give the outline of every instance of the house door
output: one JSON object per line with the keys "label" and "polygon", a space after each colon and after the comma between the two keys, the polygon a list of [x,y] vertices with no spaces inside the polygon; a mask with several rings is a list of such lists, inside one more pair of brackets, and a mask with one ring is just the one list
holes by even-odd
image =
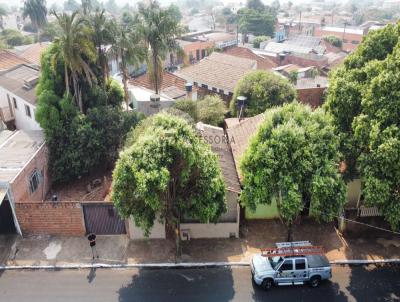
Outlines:
{"label": "house door", "polygon": [[86,230],[87,233],[94,233],[100,235],[122,234],[126,234],[125,223],[124,219],[121,218],[116,210],[113,205],[95,204],[88,204],[83,206],[84,215]]}
{"label": "house door", "polygon": [[8,199],[4,198],[1,202],[0,209],[0,234],[15,234],[16,232],[15,224],[14,223],[12,210],[9,202]]}

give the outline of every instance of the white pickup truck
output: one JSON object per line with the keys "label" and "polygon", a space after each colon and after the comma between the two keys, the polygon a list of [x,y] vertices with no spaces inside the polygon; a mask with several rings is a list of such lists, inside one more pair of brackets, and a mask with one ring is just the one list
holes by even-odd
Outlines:
{"label": "white pickup truck", "polygon": [[318,287],[321,281],[332,278],[332,271],[328,260],[324,254],[322,247],[313,247],[309,241],[302,241],[300,242],[289,242],[277,243],[277,248],[262,250],[262,253],[254,255],[251,262],[251,269],[253,281],[267,290],[274,285],[298,285],[308,283],[312,287]]}

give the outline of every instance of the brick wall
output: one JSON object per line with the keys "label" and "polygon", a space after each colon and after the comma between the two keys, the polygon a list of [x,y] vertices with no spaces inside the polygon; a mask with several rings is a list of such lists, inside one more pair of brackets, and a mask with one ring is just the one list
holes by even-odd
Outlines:
{"label": "brick wall", "polygon": [[302,89],[297,89],[298,98],[300,102],[310,105],[313,109],[321,105],[323,100],[324,92],[326,88],[318,87],[314,88]]}
{"label": "brick wall", "polygon": [[[24,200],[35,201],[40,201],[44,200],[47,193],[50,187],[50,183],[48,175],[48,167],[47,163],[48,159],[48,153],[47,149],[45,145],[43,145],[31,160],[12,182],[10,185],[11,187],[14,202],[23,202]],[[40,170],[42,177],[40,184],[35,192],[31,193],[29,188],[30,178],[35,169]]]}
{"label": "brick wall", "polygon": [[15,204],[17,218],[23,235],[30,234],[43,234],[69,236],[81,236],[85,235],[85,226],[82,205],[78,202],[22,202]]}

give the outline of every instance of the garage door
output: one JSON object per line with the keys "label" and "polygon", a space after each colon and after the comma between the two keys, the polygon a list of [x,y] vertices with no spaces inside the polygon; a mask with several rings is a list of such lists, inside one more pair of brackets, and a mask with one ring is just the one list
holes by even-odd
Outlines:
{"label": "garage door", "polygon": [[94,233],[99,235],[118,234],[126,234],[125,221],[121,218],[116,210],[113,205],[106,205],[96,204],[94,205],[83,205],[85,224],[87,233]]}

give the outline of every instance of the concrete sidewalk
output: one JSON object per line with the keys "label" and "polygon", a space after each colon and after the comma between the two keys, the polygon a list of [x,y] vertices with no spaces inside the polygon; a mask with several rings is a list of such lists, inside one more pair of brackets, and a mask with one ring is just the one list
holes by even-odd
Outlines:
{"label": "concrete sidewalk", "polygon": [[[33,236],[24,238],[14,237],[5,242],[4,238],[0,237],[0,245],[3,251],[7,250],[0,259],[1,264],[16,266],[39,265],[88,265],[94,263],[100,263],[108,265],[133,265],[147,263],[175,263],[174,242],[166,240],[130,240],[124,235],[117,236],[98,236],[97,241],[98,259],[93,260],[87,239],[83,237],[67,237]],[[241,239],[198,239],[183,243],[183,254],[179,263],[248,263],[254,253],[258,253],[260,248],[274,246],[275,242],[285,241],[286,231],[283,225],[278,220],[246,222],[241,228]],[[344,236],[337,231],[332,223],[320,225],[310,221],[306,221],[294,228],[294,240],[310,240],[313,244],[324,246],[329,261],[348,260],[367,260],[400,259],[400,238],[382,233],[366,233],[362,238],[358,235]]]}

